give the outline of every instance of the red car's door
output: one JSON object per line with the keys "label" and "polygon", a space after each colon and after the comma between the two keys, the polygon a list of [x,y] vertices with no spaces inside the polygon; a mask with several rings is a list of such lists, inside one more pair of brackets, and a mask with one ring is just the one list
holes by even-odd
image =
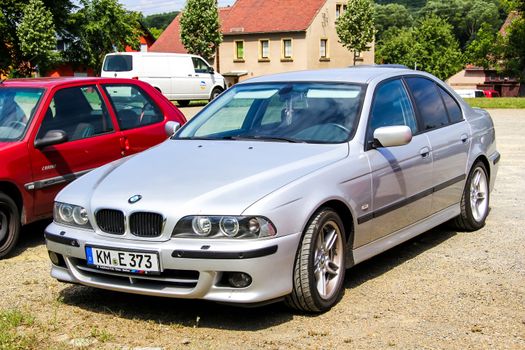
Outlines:
{"label": "red car's door", "polygon": [[[27,189],[33,192],[34,200],[34,212],[36,216],[47,216],[51,213],[53,200],[58,191],[69,182],[95,168],[114,160],[121,158],[121,152],[119,144],[119,135],[109,114],[101,94],[96,85],[92,84],[63,88],[53,91],[51,97],[47,99],[38,118],[39,128],[35,129],[29,146],[29,150],[33,175],[33,182],[25,185]],[[43,139],[50,130],[63,130],[67,136],[67,142],[45,147],[35,147],[35,141]]]}
{"label": "red car's door", "polygon": [[164,130],[165,123],[168,119],[168,115],[163,110],[160,103],[139,86],[131,83],[118,83],[113,84],[103,84],[103,88],[112,106],[115,113],[120,130],[121,139],[120,140],[123,155],[128,155],[140,152],[157,144],[165,140],[167,136]]}

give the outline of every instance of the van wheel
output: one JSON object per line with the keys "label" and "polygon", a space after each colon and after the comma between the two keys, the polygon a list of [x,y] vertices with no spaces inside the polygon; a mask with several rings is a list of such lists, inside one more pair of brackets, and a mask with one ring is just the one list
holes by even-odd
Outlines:
{"label": "van wheel", "polygon": [[177,100],[177,102],[180,108],[181,107],[187,107],[189,105],[190,101],[191,100]]}
{"label": "van wheel", "polygon": [[0,193],[0,259],[8,255],[16,245],[20,231],[20,217],[18,208],[13,200],[8,196],[1,192]]}
{"label": "van wheel", "polygon": [[310,221],[300,243],[294,264],[292,293],[286,297],[285,302],[288,306],[301,311],[310,312],[323,312],[328,310],[340,300],[344,288],[345,268],[345,235],[344,226],[338,214],[329,208],[319,210]]}
{"label": "van wheel", "polygon": [[218,87],[215,87],[212,91],[210,98],[210,102],[220,95],[223,91],[224,90]]}

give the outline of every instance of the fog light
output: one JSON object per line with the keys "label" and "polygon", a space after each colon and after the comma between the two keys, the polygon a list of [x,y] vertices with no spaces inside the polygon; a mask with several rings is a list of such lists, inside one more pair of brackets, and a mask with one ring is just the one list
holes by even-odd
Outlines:
{"label": "fog light", "polygon": [[48,250],[48,254],[51,261],[54,265],[60,265],[60,260],[59,256],[55,252],[49,251]]}
{"label": "fog light", "polygon": [[251,276],[245,273],[239,272],[230,272],[228,278],[228,282],[232,287],[237,288],[244,288],[248,286],[252,283],[252,279]]}

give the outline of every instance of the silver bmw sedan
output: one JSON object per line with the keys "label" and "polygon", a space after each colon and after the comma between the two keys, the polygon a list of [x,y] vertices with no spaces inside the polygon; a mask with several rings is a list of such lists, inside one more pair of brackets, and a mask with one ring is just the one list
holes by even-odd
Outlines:
{"label": "silver bmw sedan", "polygon": [[453,90],[432,75],[407,69],[377,66],[287,73],[256,78],[236,85],[222,94],[179,130],[158,146],[135,156],[124,158],[97,169],[70,184],[56,196],[53,223],[47,227],[45,234],[52,266],[51,275],[61,281],[124,292],[180,298],[197,298],[229,303],[256,304],[282,300],[295,309],[310,312],[324,312],[337,303],[344,290],[345,270],[442,223],[450,221],[460,230],[472,231],[483,227],[489,211],[490,192],[494,186],[500,155],[496,149],[494,125],[487,111],[470,108]]}

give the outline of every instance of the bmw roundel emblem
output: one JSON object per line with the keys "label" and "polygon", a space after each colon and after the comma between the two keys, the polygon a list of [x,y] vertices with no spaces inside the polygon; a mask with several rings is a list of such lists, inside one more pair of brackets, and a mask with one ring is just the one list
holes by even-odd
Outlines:
{"label": "bmw roundel emblem", "polygon": [[140,195],[134,195],[128,199],[128,202],[131,204],[133,204],[137,202],[142,199],[142,196]]}

